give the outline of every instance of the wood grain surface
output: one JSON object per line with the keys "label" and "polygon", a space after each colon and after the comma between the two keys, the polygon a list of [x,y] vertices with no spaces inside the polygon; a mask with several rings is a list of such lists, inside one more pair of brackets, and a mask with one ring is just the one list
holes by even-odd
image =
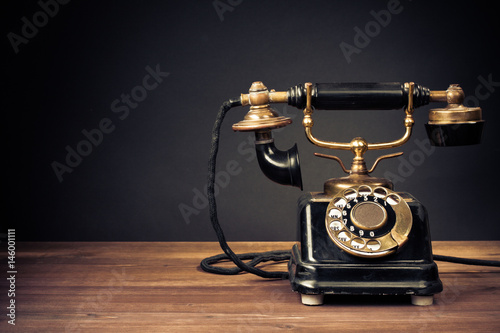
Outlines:
{"label": "wood grain surface", "polygon": [[[500,268],[464,265],[438,262],[440,277],[444,285],[444,291],[436,296],[434,306],[424,307],[411,305],[409,296],[347,296],[333,295],[326,298],[323,306],[303,306],[298,295],[292,291],[287,280],[267,280],[248,274],[229,276],[214,275],[202,271],[198,266],[202,258],[222,252],[216,242],[72,242],[48,243],[16,243],[15,326],[9,324],[7,314],[9,282],[4,277],[0,285],[1,302],[0,332],[259,332],[282,331],[313,332],[462,332],[500,332]],[[433,242],[434,254],[449,255],[482,259],[500,259],[500,241],[467,241],[463,242]],[[237,242],[229,244],[238,253],[291,249],[293,242]],[[263,265],[265,269],[286,270],[286,263]],[[2,268],[8,278],[6,249],[2,248]]]}

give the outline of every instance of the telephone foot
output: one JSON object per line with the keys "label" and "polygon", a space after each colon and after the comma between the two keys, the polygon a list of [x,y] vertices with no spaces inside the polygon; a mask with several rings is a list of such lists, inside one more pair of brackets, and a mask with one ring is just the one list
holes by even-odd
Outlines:
{"label": "telephone foot", "polygon": [[433,304],[433,300],[434,296],[433,295],[425,296],[411,295],[411,302],[413,305],[422,306],[428,306]]}
{"label": "telephone foot", "polygon": [[324,295],[322,294],[301,294],[301,300],[302,304],[307,305],[312,305],[310,306],[318,305],[322,305],[324,301]]}

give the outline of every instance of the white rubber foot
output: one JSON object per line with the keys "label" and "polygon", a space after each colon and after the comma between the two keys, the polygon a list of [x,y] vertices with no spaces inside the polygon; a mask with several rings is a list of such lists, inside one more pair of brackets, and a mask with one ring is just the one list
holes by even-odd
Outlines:
{"label": "white rubber foot", "polygon": [[307,305],[312,305],[310,306],[318,305],[322,305],[324,301],[324,295],[322,294],[301,294],[301,300],[302,304]]}
{"label": "white rubber foot", "polygon": [[425,296],[411,295],[411,302],[413,305],[424,306],[428,306],[433,304],[433,300],[434,296],[433,295],[427,296]]}

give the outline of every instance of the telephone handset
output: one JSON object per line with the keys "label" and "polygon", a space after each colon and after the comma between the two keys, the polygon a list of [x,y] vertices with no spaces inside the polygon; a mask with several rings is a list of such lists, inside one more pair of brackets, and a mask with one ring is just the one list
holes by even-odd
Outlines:
{"label": "telephone handset", "polygon": [[[412,295],[412,304],[429,305],[433,303],[433,295],[442,291],[442,286],[432,252],[427,214],[422,204],[409,193],[395,191],[390,180],[369,175],[381,160],[402,155],[398,153],[380,156],[369,170],[363,157],[367,151],[399,147],[408,141],[412,133],[414,109],[432,102],[447,102],[445,108],[430,109],[426,130],[432,145],[449,146],[475,144],[480,142],[484,122],[479,107],[470,108],[463,105],[464,93],[458,85],[452,85],[445,91],[434,91],[413,83],[331,83],[298,85],[285,91],[269,91],[261,81],[252,83],[249,93],[224,103],[214,126],[209,172],[208,192],[211,220],[225,254],[205,259],[202,263],[203,270],[218,273],[210,264],[222,258],[230,258],[238,267],[229,274],[247,271],[263,277],[286,278],[290,280],[292,290],[301,294],[302,303],[308,305],[320,305],[327,294]],[[302,123],[307,139],[316,146],[332,149],[351,150],[354,156],[349,170],[337,156],[319,154],[315,156],[335,160],[348,175],[327,180],[322,191],[305,193],[299,198],[298,207],[299,242],[293,246],[291,253],[275,252],[256,257],[249,263],[244,263],[245,256],[237,256],[228,246],[217,219],[214,190],[215,158],[217,153],[220,127],[225,114],[231,107],[251,105],[243,120],[233,125],[233,131],[254,131],[257,159],[264,174],[277,183],[303,188],[297,145],[286,151],[277,150],[271,131],[292,123],[291,119],[279,115],[270,107],[271,103],[285,103],[303,109],[304,117]],[[404,136],[389,142],[370,143],[358,136],[347,142],[337,142],[318,139],[313,133],[313,112],[320,109],[331,110],[363,110],[404,109]],[[257,263],[268,260],[280,260],[289,259],[288,272],[267,272],[254,267]]]}

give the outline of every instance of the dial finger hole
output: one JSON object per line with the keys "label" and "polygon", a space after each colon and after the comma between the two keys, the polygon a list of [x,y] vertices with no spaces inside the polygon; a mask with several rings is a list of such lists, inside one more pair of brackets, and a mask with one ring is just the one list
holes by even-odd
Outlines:
{"label": "dial finger hole", "polygon": [[379,187],[374,190],[374,196],[379,197],[377,198],[382,198],[386,197],[388,193],[386,189],[381,187]]}
{"label": "dial finger hole", "polygon": [[332,222],[331,222],[329,226],[331,230],[336,231],[337,231],[341,230],[343,226],[342,222],[341,222],[337,220]]}
{"label": "dial finger hole", "polygon": [[344,198],[335,198],[333,201],[334,205],[339,208],[342,209],[346,206],[347,202]]}
{"label": "dial finger hole", "polygon": [[330,208],[329,214],[328,212],[329,217],[337,219],[341,218],[342,214],[340,210],[337,208],[332,208],[331,210]]}
{"label": "dial finger hole", "polygon": [[372,191],[370,187],[365,185],[361,186],[360,186],[358,190],[358,193],[363,196],[367,196],[371,194]]}
{"label": "dial finger hole", "polygon": [[351,246],[355,249],[360,249],[364,247],[365,245],[365,241],[363,239],[359,238],[354,238],[351,242]]}
{"label": "dial finger hole", "polygon": [[394,194],[390,194],[387,198],[386,201],[391,205],[396,205],[400,203],[401,199],[398,195]]}
{"label": "dial finger hole", "polygon": [[356,198],[357,194],[356,190],[352,189],[346,189],[344,192],[344,197],[348,199],[348,200],[352,200],[352,199]]}
{"label": "dial finger hole", "polygon": [[343,231],[338,234],[337,238],[342,241],[345,242],[349,241],[351,238],[350,234],[347,232]]}
{"label": "dial finger hole", "polygon": [[381,243],[379,241],[375,240],[371,240],[367,242],[366,246],[369,250],[374,251],[376,251],[380,249],[381,247]]}

